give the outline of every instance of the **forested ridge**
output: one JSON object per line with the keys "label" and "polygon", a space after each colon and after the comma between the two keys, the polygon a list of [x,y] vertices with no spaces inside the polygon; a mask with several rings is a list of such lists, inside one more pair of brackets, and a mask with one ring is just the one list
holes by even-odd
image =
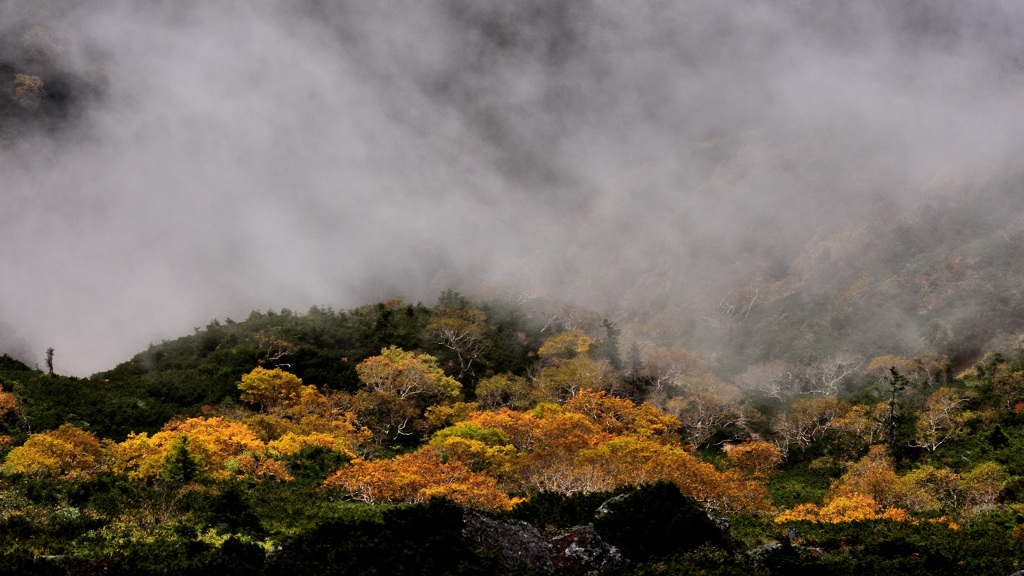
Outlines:
{"label": "forested ridge", "polygon": [[[85,378],[64,377],[2,357],[4,562],[10,571],[31,568],[54,573],[104,571],[167,573],[235,569],[251,572],[302,569],[348,573],[374,569],[381,557],[419,558],[437,546],[456,546],[462,560],[423,567],[426,573],[487,573],[511,570],[494,544],[475,541],[461,506],[531,523],[540,538],[552,538],[591,523],[601,539],[621,551],[603,569],[628,573],[790,573],[803,565],[842,574],[898,569],[916,572],[1006,574],[1015,570],[1024,549],[1020,442],[1024,440],[1024,355],[1018,345],[985,353],[971,367],[955,369],[944,356],[841,357],[800,374],[778,363],[755,366],[730,383],[691,350],[634,343],[624,347],[617,324],[566,302],[466,296],[447,290],[433,307],[394,299],[350,310],[255,311],[245,320],[214,321],[191,335],[154,345],[114,369]],[[687,532],[656,513],[674,499],[691,526],[693,505],[730,526]],[[598,506],[624,494],[637,506],[595,516]],[[564,561],[550,570],[583,570],[582,565]],[[349,563],[329,560],[342,545]],[[400,552],[387,534],[405,533]]]}

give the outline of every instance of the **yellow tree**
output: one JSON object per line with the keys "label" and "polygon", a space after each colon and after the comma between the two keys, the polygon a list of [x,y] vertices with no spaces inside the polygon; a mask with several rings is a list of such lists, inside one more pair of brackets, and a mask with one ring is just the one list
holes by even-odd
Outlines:
{"label": "yellow tree", "polygon": [[23,107],[30,110],[34,110],[38,108],[42,100],[46,96],[45,92],[43,80],[37,76],[25,74],[15,74],[15,100]]}
{"label": "yellow tree", "polygon": [[479,426],[485,429],[496,429],[509,438],[510,443],[518,450],[530,450],[537,446],[539,434],[538,430],[541,418],[537,415],[543,412],[543,407],[539,406],[533,410],[522,412],[503,408],[493,411],[482,411],[472,414],[465,423]]}
{"label": "yellow tree", "polygon": [[443,461],[454,459],[466,464],[474,471],[485,471],[496,477],[508,475],[510,462],[518,452],[506,435],[495,429],[485,429],[478,425],[462,423],[442,430],[436,433],[429,444]]}
{"label": "yellow tree", "polygon": [[549,337],[541,346],[538,351],[538,355],[544,362],[550,362],[560,358],[565,359],[573,358],[579,355],[585,355],[595,342],[581,330],[569,330]]}
{"label": "yellow tree", "polygon": [[303,385],[300,379],[287,372],[257,368],[242,378],[239,387],[243,390],[242,399],[259,404],[263,410],[260,414],[250,415],[239,414],[241,422],[254,433],[259,440],[269,444],[288,436],[287,441],[272,451],[277,454],[287,454],[292,452],[282,451],[283,446],[291,447],[301,444],[296,451],[309,444],[322,445],[343,452],[352,452],[371,438],[371,431],[358,425],[358,419],[355,414],[335,406],[335,401],[322,394],[313,386]]}
{"label": "yellow tree", "polygon": [[241,417],[240,421],[248,428],[262,441],[267,443],[280,438],[286,434],[291,433],[301,434],[299,424],[293,419],[285,418],[275,415],[264,413],[259,413],[253,415]]}
{"label": "yellow tree", "polygon": [[885,507],[895,506],[908,507],[919,510],[938,507],[938,500],[926,490],[926,484],[915,482],[916,476],[898,477],[893,461],[886,452],[884,446],[876,445],[869,448],[868,454],[858,461],[847,466],[847,471],[831,486],[830,497],[851,497],[856,494],[870,497],[879,505]]}
{"label": "yellow tree", "polygon": [[359,424],[372,432],[370,439],[374,449],[379,449],[403,436],[413,435],[422,425],[422,409],[411,398],[402,398],[389,393],[363,390],[351,397],[347,407],[357,415]]}
{"label": "yellow tree", "polygon": [[627,433],[644,437],[653,437],[662,442],[672,441],[680,427],[680,421],[673,416],[660,411],[652,405],[645,403],[638,405],[628,399],[612,396],[605,392],[584,389],[565,404],[564,408],[566,412],[582,414],[603,431],[615,434]]}
{"label": "yellow tree", "polygon": [[298,411],[306,413],[327,410],[329,403],[313,385],[303,385],[301,378],[277,368],[269,369],[258,367],[243,376],[237,387],[242,391],[240,398],[244,401],[260,406],[261,411],[276,412]]}
{"label": "yellow tree", "polygon": [[[0,386],[0,421],[5,421],[17,427],[22,427],[26,422],[22,406],[17,396],[10,392],[4,391],[2,386]],[[7,443],[13,439],[9,436],[0,436],[0,438],[5,438]],[[4,448],[4,442],[0,442],[0,451]]]}
{"label": "yellow tree", "polygon": [[588,481],[581,475],[575,464],[575,460],[580,451],[590,447],[603,436],[611,437],[582,414],[568,412],[556,404],[541,404],[529,412],[517,412],[506,409],[479,412],[472,415],[463,425],[478,426],[485,430],[494,430],[503,435],[518,452],[507,462],[506,471],[500,478],[505,489],[516,492],[548,490],[563,492],[574,492],[586,489]]}
{"label": "yellow tree", "polygon": [[296,454],[306,447],[315,446],[326,448],[349,456],[355,457],[348,442],[334,435],[321,433],[298,434],[290,432],[279,438],[268,443],[267,448],[271,453],[282,456]]}
{"label": "yellow tree", "polygon": [[15,395],[9,392],[4,391],[2,385],[0,385],[0,419],[6,418],[13,414],[16,414],[20,412],[20,403]]}
{"label": "yellow tree", "polygon": [[659,413],[649,405],[635,406],[631,402],[611,397],[602,392],[584,391],[564,406],[541,404],[531,411],[522,413],[504,409],[473,414],[464,424],[500,432],[517,451],[502,462],[509,473],[499,479],[507,491],[531,493],[546,490],[568,493],[608,490],[618,486],[663,480],[674,482],[683,492],[718,510],[732,512],[744,510],[759,511],[768,509],[767,492],[762,482],[743,478],[734,471],[719,471],[711,464],[700,462],[681,445],[671,432],[677,424],[671,416]]}
{"label": "yellow tree", "polygon": [[942,371],[947,358],[931,355],[908,358],[892,355],[884,355],[872,359],[868,364],[865,371],[870,374],[874,375],[882,382],[889,377],[891,368],[895,368],[913,384],[925,383],[930,384],[934,383],[938,374]]}
{"label": "yellow tree", "polygon": [[535,425],[532,449],[520,453],[513,464],[515,475],[525,490],[532,492],[546,490],[567,493],[590,490],[585,471],[580,471],[575,460],[580,452],[612,436],[580,414],[567,413],[555,404],[541,404],[535,411],[538,417],[532,421]]}
{"label": "yellow tree", "polygon": [[904,486],[896,474],[894,465],[891,459],[885,451],[885,447],[880,445],[871,446],[868,454],[855,463],[849,465],[846,472],[838,481],[834,482],[831,490],[833,495],[848,496],[859,494],[868,496],[881,505],[891,505],[904,501],[906,497]]}
{"label": "yellow tree", "polygon": [[885,435],[885,417],[889,408],[887,404],[879,402],[874,405],[854,405],[843,415],[833,420],[833,425],[836,430],[846,435],[860,445],[870,445],[883,439]]}
{"label": "yellow tree", "polygon": [[683,494],[693,497],[709,508],[722,512],[762,512],[770,509],[767,490],[762,481],[742,478],[733,471],[719,471],[712,465],[698,460],[681,446],[658,443],[646,438],[625,435],[608,439],[580,452],[575,463],[579,477],[589,482],[587,490],[607,490],[626,485],[635,485],[663,480],[675,483]]}
{"label": "yellow tree", "polygon": [[588,352],[594,341],[581,330],[570,330],[550,336],[537,351],[540,358],[539,369],[533,378],[535,400],[539,402],[565,402],[585,388],[597,389],[603,385],[611,374],[606,363],[595,362],[588,356]]}
{"label": "yellow tree", "polygon": [[534,382],[534,392],[537,399],[542,402],[564,402],[570,399],[584,389],[598,387],[601,374],[598,364],[585,356],[577,356],[572,358],[559,358],[552,360],[550,364],[541,368],[539,374]]}
{"label": "yellow tree", "polygon": [[997,501],[1001,487],[1008,477],[1006,470],[996,462],[989,461],[980,464],[970,471],[961,476],[959,487],[962,506],[967,510],[971,512],[982,510],[994,506]]}
{"label": "yellow tree", "polygon": [[144,433],[131,435],[126,441],[118,445],[116,458],[118,471],[137,479],[149,480],[157,477],[168,458],[174,445],[180,442],[183,436],[188,436],[187,448],[194,455],[202,459],[212,480],[224,480],[232,477],[239,471],[237,459],[245,454],[262,456],[266,447],[253,431],[241,423],[217,417],[207,418],[194,418],[170,422],[159,432],[150,437]]}
{"label": "yellow tree", "polygon": [[870,496],[859,494],[853,494],[846,496],[838,496],[831,499],[825,506],[820,508],[814,504],[803,504],[796,506],[791,510],[784,512],[775,518],[775,523],[782,523],[794,521],[808,521],[831,523],[843,523],[870,520],[886,519],[896,521],[909,521],[910,517],[905,510],[893,507],[882,510],[880,505]]}
{"label": "yellow tree", "polygon": [[107,449],[111,443],[99,441],[95,434],[69,424],[65,424],[57,429],[31,435],[24,445],[15,448],[7,455],[6,465],[15,471],[38,477],[70,478],[75,477],[93,477],[107,470]]}
{"label": "yellow tree", "polygon": [[779,447],[785,451],[791,446],[796,446],[803,449],[813,442],[821,439],[832,428],[835,421],[843,416],[850,410],[850,406],[831,397],[826,397],[809,400],[799,400],[791,406],[789,413],[776,419],[773,426],[779,437]]}
{"label": "yellow tree", "polygon": [[999,366],[991,377],[993,391],[1000,400],[1005,410],[1012,410],[1024,397],[1024,371],[1018,370],[1012,371],[1004,364]]}
{"label": "yellow tree", "polygon": [[371,430],[373,443],[377,448],[424,427],[422,416],[424,408],[430,403],[452,401],[460,394],[461,384],[456,380],[446,375],[431,355],[405,351],[395,346],[381,350],[381,355],[368,358],[356,366],[356,370],[364,388],[346,401],[347,408],[357,415],[360,423]]}

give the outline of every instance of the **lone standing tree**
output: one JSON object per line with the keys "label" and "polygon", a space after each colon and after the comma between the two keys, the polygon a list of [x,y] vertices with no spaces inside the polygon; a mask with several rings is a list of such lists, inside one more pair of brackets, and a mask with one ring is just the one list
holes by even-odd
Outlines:
{"label": "lone standing tree", "polygon": [[53,347],[49,347],[46,352],[46,363],[50,377],[54,375],[53,363],[54,349]]}
{"label": "lone standing tree", "polygon": [[906,388],[908,381],[894,366],[890,368],[890,375],[887,379],[890,386],[890,393],[889,412],[887,425],[888,431],[888,438],[890,445],[895,445],[896,441],[898,394]]}

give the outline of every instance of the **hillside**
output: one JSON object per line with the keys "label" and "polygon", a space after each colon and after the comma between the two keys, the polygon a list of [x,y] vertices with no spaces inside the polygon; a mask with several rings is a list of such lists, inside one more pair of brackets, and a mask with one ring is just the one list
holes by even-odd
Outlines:
{"label": "hillside", "polygon": [[[353,530],[411,530],[409,554],[426,534],[414,523],[454,513],[435,497],[532,523],[541,542],[592,521],[599,535],[593,546],[617,545],[631,574],[667,565],[680,572],[714,565],[724,573],[786,574],[802,564],[850,574],[899,567],[915,574],[973,567],[974,573],[1005,573],[1024,550],[1015,519],[1022,512],[1024,463],[1019,457],[1024,436],[1024,352],[1018,347],[991,351],[968,371],[955,372],[943,357],[884,355],[857,364],[815,365],[818,371],[794,372],[774,364],[756,366],[732,381],[717,375],[696,354],[686,349],[631,345],[623,354],[617,325],[570,303],[478,300],[448,291],[434,307],[393,300],[346,311],[254,312],[244,321],[216,321],[188,336],[152,346],[120,366],[85,379],[49,375],[4,356],[0,373],[6,437],[2,487],[6,498],[4,560],[12,567],[46,553],[54,570],[82,571],[115,564],[171,573],[240,562],[250,570],[315,569],[328,543]],[[649,549],[627,540],[636,520],[603,521],[592,512],[613,495],[661,481],[679,494],[678,515],[692,505],[729,518],[732,528],[717,540],[673,540]],[[502,524],[467,532],[449,515],[447,538],[483,570],[502,570],[494,558],[513,529]],[[387,546],[372,538],[358,554],[389,555]],[[281,557],[261,554],[280,545],[303,549]],[[651,504],[662,511],[671,497],[660,491]],[[179,554],[190,545],[205,551],[189,560]],[[165,549],[143,544],[154,537]],[[111,547],[125,537],[128,548]]]}

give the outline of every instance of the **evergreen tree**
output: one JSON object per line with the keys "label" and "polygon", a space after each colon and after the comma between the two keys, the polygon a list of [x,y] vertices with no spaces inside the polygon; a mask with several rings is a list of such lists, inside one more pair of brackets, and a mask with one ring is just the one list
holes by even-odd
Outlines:
{"label": "evergreen tree", "polygon": [[619,347],[619,337],[621,333],[621,329],[617,328],[615,323],[607,319],[602,322],[602,326],[606,332],[605,338],[599,341],[595,348],[595,357],[603,357],[608,359],[611,366],[616,370],[623,370],[623,363]]}
{"label": "evergreen tree", "polygon": [[898,371],[894,365],[890,369],[890,375],[887,379],[889,386],[889,413],[887,419],[887,429],[888,439],[890,446],[895,445],[898,422],[898,416],[897,412],[899,407],[898,396],[906,387],[908,383],[908,379]]}
{"label": "evergreen tree", "polygon": [[173,445],[160,472],[159,478],[169,487],[174,488],[180,487],[196,481],[202,480],[206,475],[205,462],[201,456],[193,454],[188,447],[188,435],[182,435],[178,441]]}

